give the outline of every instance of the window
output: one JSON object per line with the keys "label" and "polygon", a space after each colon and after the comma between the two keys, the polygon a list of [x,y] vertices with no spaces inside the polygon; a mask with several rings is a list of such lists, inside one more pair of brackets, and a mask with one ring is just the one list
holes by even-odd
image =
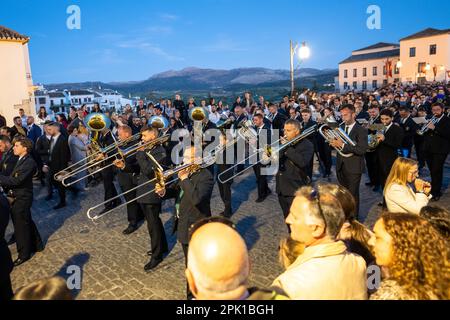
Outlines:
{"label": "window", "polygon": [[353,83],[353,89],[355,89],[356,91],[357,87],[357,83],[355,80]]}
{"label": "window", "polygon": [[62,99],[60,99],[60,105],[64,105],[64,100]]}
{"label": "window", "polygon": [[344,70],[344,78],[348,78],[348,70]]}
{"label": "window", "polygon": [[426,73],[425,67],[426,69],[426,64],[425,62],[421,62],[419,63],[418,64],[418,73]]}
{"label": "window", "polygon": [[378,87],[377,80],[373,80],[372,85],[372,89],[376,89]]}
{"label": "window", "polygon": [[348,85],[348,83],[346,82],[344,82],[344,90],[347,89]]}
{"label": "window", "polygon": [[415,47],[411,47],[410,50],[410,57],[415,57],[416,55],[416,48]]}
{"label": "window", "polygon": [[436,55],[437,49],[437,45],[435,44],[431,45],[430,46],[430,55]]}
{"label": "window", "polygon": [[387,74],[387,70],[386,66],[383,66],[383,75],[386,75]]}
{"label": "window", "polygon": [[397,74],[401,73],[400,72],[399,68],[398,68],[396,64],[394,68],[394,73]]}
{"label": "window", "polygon": [[365,90],[367,89],[367,81],[363,81],[362,84],[362,89]]}
{"label": "window", "polygon": [[353,69],[353,77],[357,77],[357,69]]}
{"label": "window", "polygon": [[50,105],[53,106],[54,106],[54,100],[50,100]]}
{"label": "window", "polygon": [[363,77],[366,77],[367,75],[367,68],[363,68]]}
{"label": "window", "polygon": [[387,86],[388,85],[388,81],[389,80],[385,79],[383,81],[383,86]]}
{"label": "window", "polygon": [[399,83],[400,81],[400,79],[399,78],[395,78],[394,81],[394,83]]}
{"label": "window", "polygon": [[37,100],[39,101],[38,104],[43,105],[41,104],[46,104],[46,98],[45,97],[41,97]]}
{"label": "window", "polygon": [[377,67],[373,67],[373,76],[377,76]]}

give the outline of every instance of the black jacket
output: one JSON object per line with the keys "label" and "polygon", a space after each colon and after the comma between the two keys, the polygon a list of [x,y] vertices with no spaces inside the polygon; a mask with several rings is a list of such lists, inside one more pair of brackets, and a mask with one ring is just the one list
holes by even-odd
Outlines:
{"label": "black jacket", "polygon": [[388,131],[384,133],[385,139],[382,143],[381,141],[376,150],[380,165],[386,165],[390,168],[398,156],[398,149],[401,147],[404,135],[403,129],[394,123],[393,122]]}
{"label": "black jacket", "polygon": [[4,176],[0,175],[0,185],[4,188],[12,190],[16,199],[16,201],[20,199],[29,200],[33,198],[33,176],[36,171],[37,167],[36,163],[30,155],[26,155],[21,159],[19,159],[15,167],[10,176]]}
{"label": "black jacket", "polygon": [[9,221],[10,211],[10,207],[8,202],[5,196],[0,193],[0,281],[3,281],[8,278],[13,268],[13,263],[9,249],[7,244],[5,240],[5,234]]}
{"label": "black jacket", "polygon": [[292,146],[289,147],[280,153],[279,158],[279,170],[276,176],[276,193],[285,196],[294,196],[296,191],[302,186],[309,184],[309,179],[307,175],[310,163],[314,153],[314,145],[310,140],[305,139]]}
{"label": "black jacket", "polygon": [[[138,151],[136,155],[137,162],[139,166],[140,170],[138,178],[138,185],[152,180],[155,176],[154,172],[156,168],[156,166],[151,159],[147,156],[146,152],[142,151]],[[141,198],[137,201],[138,203],[151,204],[160,204],[162,201],[161,197],[154,192]],[[151,153],[155,160],[160,164],[164,163],[166,154],[164,147],[159,145],[154,148]],[[142,188],[142,187],[137,190],[137,195],[138,197],[151,190],[155,188],[155,182],[153,182]]]}
{"label": "black jacket", "polygon": [[204,218],[211,216],[211,210],[210,205],[214,184],[214,179],[211,173],[208,169],[201,169],[190,176],[189,178],[179,182],[179,186],[183,192],[179,208],[179,217],[177,235],[178,240],[183,244],[188,244],[189,240],[189,227],[196,222]]}
{"label": "black jacket", "polygon": [[[347,144],[344,147],[343,152],[347,154],[349,153],[353,153],[353,156],[347,158],[343,157],[338,153],[337,158],[336,166],[336,170],[338,171],[342,170],[351,174],[361,174],[364,172],[365,166],[364,156],[368,148],[368,134],[366,129],[361,126],[356,122],[353,128],[350,133],[350,137],[356,145],[354,146]],[[345,123],[341,127],[342,130],[345,130]]]}
{"label": "black jacket", "polygon": [[[287,118],[286,116],[279,112],[278,112],[275,117],[272,121],[272,128],[278,130],[279,130],[282,132],[284,128],[284,123],[286,122]],[[281,133],[280,134],[281,136]]]}
{"label": "black jacket", "polygon": [[2,160],[0,162],[0,175],[7,176],[9,176],[12,172],[17,162],[18,158],[18,157],[14,155],[13,150],[12,148],[2,156]]}
{"label": "black jacket", "polygon": [[38,157],[39,157],[42,164],[47,164],[49,163],[49,159],[50,141],[45,134],[39,137],[35,145],[35,151]]}
{"label": "black jacket", "polygon": [[403,130],[404,135],[401,147],[407,148],[411,148],[413,146],[414,142],[414,137],[419,127],[414,121],[411,117],[408,117],[405,123],[403,123],[403,120],[400,120],[400,126]]}
{"label": "black jacket", "polygon": [[49,165],[51,173],[56,173],[68,167],[68,163],[70,159],[70,151],[67,138],[61,134],[55,144],[51,153],[50,152],[50,147],[49,149],[50,161]]}
{"label": "black jacket", "polygon": [[429,130],[425,133],[423,151],[427,152],[439,154],[448,154],[450,151],[450,119],[444,115],[441,119],[436,126],[435,130]]}

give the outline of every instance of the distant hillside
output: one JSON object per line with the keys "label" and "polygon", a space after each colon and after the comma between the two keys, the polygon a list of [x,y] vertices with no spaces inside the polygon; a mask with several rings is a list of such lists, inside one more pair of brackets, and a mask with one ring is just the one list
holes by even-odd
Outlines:
{"label": "distant hillside", "polygon": [[[247,90],[254,92],[272,90],[277,92],[286,90],[290,88],[289,75],[289,71],[283,70],[275,70],[263,68],[243,68],[228,70],[203,69],[191,67],[178,71],[168,71],[154,75],[148,79],[143,81],[121,82],[105,83],[101,82],[65,83],[44,85],[49,89],[86,89],[99,87],[116,90],[125,95],[142,96],[155,96],[177,92],[181,92],[184,94],[197,93],[194,95],[202,95],[214,92],[220,92],[225,96],[233,95],[240,92]],[[310,68],[304,68],[296,71],[297,76],[301,77],[296,80],[296,87],[315,87],[315,89],[320,90],[324,84],[334,83],[334,77],[338,75],[338,70],[330,69],[321,70]]]}

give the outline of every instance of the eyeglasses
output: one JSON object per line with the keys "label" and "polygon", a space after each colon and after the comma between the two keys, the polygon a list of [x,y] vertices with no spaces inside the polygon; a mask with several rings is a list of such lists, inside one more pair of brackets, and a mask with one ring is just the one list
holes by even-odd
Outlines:
{"label": "eyeglasses", "polygon": [[232,229],[236,229],[236,227],[232,221],[228,219],[221,216],[212,216],[200,220],[193,224],[189,227],[189,241],[190,241],[194,233],[201,227],[207,224],[212,223],[221,223],[232,228]]}
{"label": "eyeglasses", "polygon": [[327,226],[325,216],[324,216],[322,208],[320,204],[320,195],[319,191],[315,188],[313,187],[311,192],[309,196],[310,200],[311,201],[315,201],[319,210],[319,213],[321,217],[325,224],[325,229]]}

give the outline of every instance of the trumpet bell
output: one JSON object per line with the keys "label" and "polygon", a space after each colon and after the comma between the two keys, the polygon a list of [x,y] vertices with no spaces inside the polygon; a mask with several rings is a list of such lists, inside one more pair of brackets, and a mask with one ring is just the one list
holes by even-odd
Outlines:
{"label": "trumpet bell", "polygon": [[104,130],[110,128],[111,124],[111,120],[105,115],[101,113],[91,113],[84,119],[84,123],[87,129],[88,129],[95,132],[99,132]]}
{"label": "trumpet bell", "polygon": [[148,126],[159,129],[167,129],[169,126],[169,122],[166,117],[160,116],[152,116],[148,121]]}
{"label": "trumpet bell", "polygon": [[193,121],[202,121],[209,118],[209,113],[205,108],[201,107],[195,107],[191,109],[190,108],[189,114],[188,112],[189,118]]}

